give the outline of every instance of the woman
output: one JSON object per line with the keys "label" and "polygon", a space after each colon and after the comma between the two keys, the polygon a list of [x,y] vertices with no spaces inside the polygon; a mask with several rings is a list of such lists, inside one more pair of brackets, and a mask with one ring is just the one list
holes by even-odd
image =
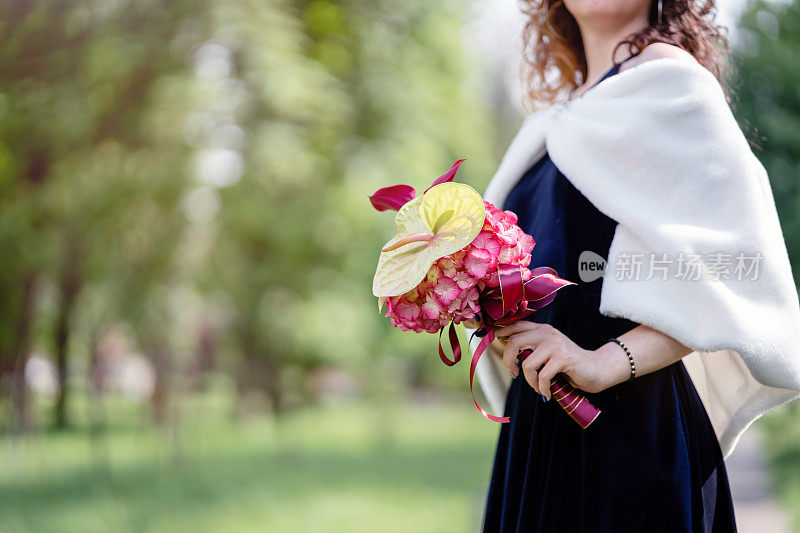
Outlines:
{"label": "woman", "polygon": [[[495,340],[491,347],[511,377],[503,410],[512,420],[501,427],[484,517],[485,532],[541,532],[736,531],[734,511],[723,458],[752,420],[773,406],[797,397],[800,365],[791,345],[798,324],[797,297],[771,200],[761,179],[761,169],[735,133],[703,73],[721,77],[726,41],[706,15],[714,9],[714,1],[664,0],[567,0],[555,2],[528,0],[526,38],[533,98],[554,102],[564,89],[573,88],[565,102],[573,110],[526,122],[484,197],[517,214],[520,227],[536,239],[531,266],[552,266],[562,278],[583,282],[562,289],[553,303],[521,322],[494,331],[508,343]],[[626,284],[585,271],[587,251],[619,267],[622,242],[651,251],[662,242],[668,251],[701,242],[729,244],[731,236],[750,236],[715,205],[695,217],[691,186],[703,192],[725,190],[754,229],[754,237],[778,264],[759,283],[766,302],[782,312],[778,331],[765,321],[750,329],[735,314],[761,296],[747,285],[726,285],[727,292],[706,281],[693,286],[654,281],[647,285]],[[581,429],[551,397],[550,382],[558,372],[566,374],[602,412],[589,428]],[[682,358],[708,350],[711,371],[709,405],[716,405],[714,425]],[[515,159],[527,160],[525,138],[541,127],[537,120],[551,125],[539,156],[521,174],[509,169]],[[709,183],[681,182],[683,159],[678,147],[701,168]],[[764,200],[749,212],[735,180],[740,179]],[[482,386],[491,400],[492,388],[485,358],[478,367]],[[664,170],[666,179],[663,197],[645,179]],[[703,138],[693,144],[684,139],[715,129],[721,128],[720,140]],[[625,181],[625,169],[647,169],[639,184]],[[625,123],[649,120],[653,128],[625,129]],[[637,145],[657,149],[647,158],[637,159]],[[755,316],[767,309],[760,300],[746,310]],[[534,351],[520,366],[516,355],[526,348]],[[560,75],[555,80],[543,74],[552,65]],[[498,175],[510,182],[501,195]],[[673,121],[694,131],[671,130]],[[776,355],[772,365],[767,356],[774,343]],[[698,79],[703,92],[694,93],[692,83]],[[638,108],[626,112],[625,101]],[[679,91],[684,75],[687,92]],[[479,324],[467,323],[468,332]]]}

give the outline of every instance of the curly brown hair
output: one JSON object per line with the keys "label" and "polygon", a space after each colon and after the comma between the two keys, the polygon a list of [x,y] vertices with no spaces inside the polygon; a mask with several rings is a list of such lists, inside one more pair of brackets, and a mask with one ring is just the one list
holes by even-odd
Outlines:
{"label": "curly brown hair", "polygon": [[[531,102],[554,103],[563,91],[570,92],[586,80],[587,67],[582,40],[577,22],[561,0],[520,0],[522,12],[528,17],[523,33],[523,47],[525,94]],[[648,45],[655,42],[663,42],[677,46],[692,54],[700,63],[717,77],[730,103],[729,90],[725,80],[729,66],[727,28],[715,24],[716,9],[715,0],[662,0],[662,23],[657,22],[657,0],[653,0],[649,15],[650,25],[630,35],[613,49],[611,61],[620,45],[627,44],[629,54],[638,54]],[[554,67],[558,74],[550,79],[545,74]]]}

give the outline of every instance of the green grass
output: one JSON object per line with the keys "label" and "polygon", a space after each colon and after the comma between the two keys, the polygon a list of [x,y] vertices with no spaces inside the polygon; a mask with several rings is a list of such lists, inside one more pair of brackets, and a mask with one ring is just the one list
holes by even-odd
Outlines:
{"label": "green grass", "polygon": [[91,439],[85,430],[34,435],[20,439],[4,439],[0,461],[0,532],[31,531],[120,531],[421,532],[478,531],[499,426],[482,418],[467,401],[454,405],[383,407],[362,403],[312,409],[289,416],[278,422],[266,416],[235,423],[227,414],[231,411],[206,398],[190,398],[183,402],[180,426],[162,430],[144,429],[136,409],[113,408],[116,425],[102,436]]}

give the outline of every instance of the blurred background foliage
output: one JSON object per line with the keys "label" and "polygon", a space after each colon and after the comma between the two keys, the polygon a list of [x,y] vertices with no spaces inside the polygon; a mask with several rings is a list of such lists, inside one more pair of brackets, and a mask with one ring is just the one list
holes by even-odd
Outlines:
{"label": "blurred background foliage", "polygon": [[[382,186],[404,182],[423,189],[456,159],[468,156],[458,179],[483,191],[522,116],[509,112],[508,99],[465,33],[472,12],[456,0],[67,0],[60,2],[9,0],[0,4],[0,427],[0,531],[213,529],[290,531],[373,530],[476,531],[497,430],[471,409],[465,365],[446,370],[436,356],[436,337],[395,331],[379,313],[370,289],[379,248],[395,233],[391,214],[374,212],[366,197]],[[770,173],[793,264],[800,264],[800,72],[796,55],[800,38],[800,1],[778,3],[750,2],[740,24],[741,44],[735,50],[736,115],[756,125],[759,156]],[[793,477],[800,471],[798,440],[775,453],[795,454]],[[786,408],[778,416],[798,417]]]}
{"label": "blurred background foliage", "polygon": [[[752,139],[758,145],[754,150],[768,172],[796,282],[800,282],[800,56],[800,1],[774,2],[755,0],[747,5],[738,28],[739,42],[734,60],[737,68],[736,91],[739,100],[734,107],[737,115],[752,124]],[[765,440],[770,455],[772,477],[786,507],[792,514],[795,530],[800,532],[800,423],[800,406],[796,401],[775,410],[759,421],[766,434]]]}
{"label": "blurred background foliage", "polygon": [[[3,317],[0,338],[8,430],[70,426],[70,395],[105,388],[106,375],[133,350],[153,372],[151,397],[154,421],[164,421],[173,387],[200,386],[209,372],[231,377],[241,400],[254,392],[274,414],[313,401],[316,391],[307,381],[313,370],[328,366],[349,371],[364,388],[386,356],[417,353],[422,365],[431,340],[401,335],[379,318],[369,289],[378,251],[393,230],[393,221],[372,211],[366,196],[389,183],[427,184],[461,155],[471,158],[461,179],[484,184],[497,161],[490,111],[461,44],[459,8],[455,2],[366,2],[146,1],[9,2],[0,7],[3,32],[0,135],[2,268],[0,291]],[[31,354],[54,364],[53,415],[35,418],[23,373]]]}

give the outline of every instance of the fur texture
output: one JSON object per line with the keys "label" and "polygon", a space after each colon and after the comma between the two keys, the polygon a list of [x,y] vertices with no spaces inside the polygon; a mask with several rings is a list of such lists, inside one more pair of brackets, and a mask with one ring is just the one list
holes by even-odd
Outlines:
{"label": "fur texture", "polygon": [[[726,458],[732,452],[742,432],[766,411],[800,396],[800,305],[767,173],[753,153],[735,119],[713,74],[695,61],[668,57],[650,60],[607,78],[579,97],[529,114],[513,140],[483,197],[499,207],[524,172],[547,150],[556,167],[601,211],[618,222],[602,284],[600,313],[626,318],[664,332],[694,350],[683,360],[703,401]],[[480,360],[477,371],[481,387],[495,412],[502,413],[510,377],[497,358],[488,354]],[[677,270],[679,254],[701,254],[708,266],[710,254],[721,253],[729,268],[715,279],[679,279]],[[740,252],[750,262],[759,253],[758,272],[743,276],[734,272]],[[627,260],[638,255],[643,261],[638,279],[626,279]],[[658,270],[647,280],[652,259],[667,259],[669,270],[665,280]],[[480,339],[475,337],[470,344],[473,353]],[[714,273],[701,267],[700,274]]]}

